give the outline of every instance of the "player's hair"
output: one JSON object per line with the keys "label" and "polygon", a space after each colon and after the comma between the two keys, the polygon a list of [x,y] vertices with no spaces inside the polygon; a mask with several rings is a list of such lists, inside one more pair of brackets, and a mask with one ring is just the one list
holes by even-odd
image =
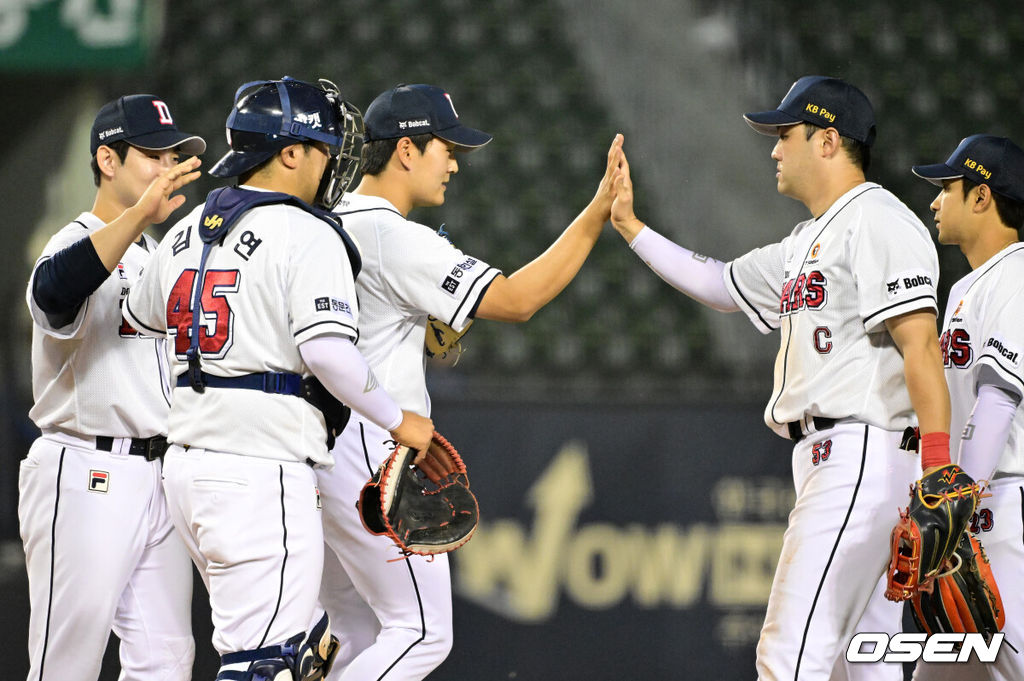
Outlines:
{"label": "player's hair", "polygon": [[[123,164],[128,152],[132,145],[125,140],[116,140],[104,145],[112,149],[117,155]],[[91,160],[91,168],[93,173],[95,186],[100,187],[101,174],[95,154]]]}
{"label": "player's hair", "polygon": [[[245,184],[254,176],[270,165],[272,161],[277,157],[277,151],[269,157],[269,158],[246,171],[240,174],[237,181],[239,186]],[[307,155],[314,145],[310,142],[306,141],[293,140],[293,144],[301,144]],[[286,148],[282,145],[281,149]],[[290,144],[285,146],[291,146]]]}
{"label": "player's hair", "polygon": [[[386,168],[387,164],[397,147],[397,143],[402,138],[390,138],[392,139],[376,140],[365,143],[362,150],[360,169],[363,175],[378,175]],[[419,151],[423,152],[434,136],[431,132],[417,135],[410,135],[409,138]]]}
{"label": "player's hair", "polygon": [[[1019,232],[1017,237],[1021,238],[1024,231],[1024,203],[1016,201],[996,192],[992,192],[998,215],[1004,225]],[[965,202],[972,189],[978,186],[978,184],[963,177],[962,184],[962,191]]]}
{"label": "player's hair", "polygon": [[[870,166],[870,147],[859,141],[845,136],[841,136],[841,147],[846,153],[849,160],[859,167],[861,171],[866,173]],[[810,123],[805,123],[805,133],[808,140],[820,129],[825,129]]]}

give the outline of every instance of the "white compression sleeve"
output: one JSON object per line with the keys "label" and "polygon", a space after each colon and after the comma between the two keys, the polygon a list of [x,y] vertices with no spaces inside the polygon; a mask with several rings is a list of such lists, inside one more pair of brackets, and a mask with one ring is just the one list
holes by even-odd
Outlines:
{"label": "white compression sleeve", "polygon": [[965,433],[960,445],[959,458],[960,466],[976,480],[990,480],[998,463],[1000,457],[1006,446],[1013,418],[1020,401],[1018,396],[993,385],[983,384],[978,387],[978,396],[965,428]]}
{"label": "white compression sleeve", "polygon": [[730,296],[723,280],[724,262],[694,253],[645,226],[631,242],[630,247],[662,279],[677,289],[695,300],[716,310],[724,312],[734,312],[740,309]]}
{"label": "white compression sleeve", "polygon": [[324,385],[333,396],[377,425],[390,432],[404,420],[402,410],[378,383],[365,359],[348,337],[333,335],[326,335],[310,339],[299,346],[300,355],[310,370]]}

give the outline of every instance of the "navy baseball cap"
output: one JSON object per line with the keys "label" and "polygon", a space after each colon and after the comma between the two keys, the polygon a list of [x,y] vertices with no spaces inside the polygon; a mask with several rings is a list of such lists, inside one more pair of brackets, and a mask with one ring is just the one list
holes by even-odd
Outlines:
{"label": "navy baseball cap", "polygon": [[492,136],[484,132],[461,124],[450,95],[441,88],[424,84],[401,84],[379,95],[368,107],[363,118],[366,142],[430,133],[463,149],[473,149],[491,142]]}
{"label": "navy baseball cap", "polygon": [[180,147],[182,152],[189,155],[203,154],[207,146],[204,138],[178,131],[166,103],[154,96],[146,94],[135,94],[123,96],[104,105],[97,114],[92,127],[90,145],[90,154],[95,155],[98,147],[119,140],[124,140],[134,146],[150,150],[162,150]]}
{"label": "navy baseball cap", "polygon": [[982,134],[976,134],[963,139],[945,163],[912,166],[914,174],[940,187],[945,180],[965,178],[977,184],[986,184],[993,191],[1019,202],[1024,202],[1024,151],[1008,138]]}
{"label": "navy baseball cap", "polygon": [[869,146],[873,144],[876,135],[873,107],[864,93],[856,87],[836,78],[821,76],[804,76],[794,83],[776,110],[744,114],[744,120],[759,133],[772,136],[776,135],[779,127],[803,123],[809,123],[822,128],[833,127],[843,136],[851,138]]}

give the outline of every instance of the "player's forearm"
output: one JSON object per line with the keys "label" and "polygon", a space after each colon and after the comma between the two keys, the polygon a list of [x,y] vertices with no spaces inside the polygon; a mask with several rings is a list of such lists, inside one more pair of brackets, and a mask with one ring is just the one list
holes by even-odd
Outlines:
{"label": "player's forearm", "polygon": [[397,404],[377,382],[363,356],[346,336],[321,336],[306,341],[299,346],[300,355],[307,366],[333,396],[377,425],[389,431],[402,424],[403,413]]}
{"label": "player's forearm", "polygon": [[1020,403],[1020,397],[992,385],[979,385],[977,401],[964,429],[971,434],[961,440],[959,462],[962,468],[976,480],[990,480],[1001,456],[1006,447],[1015,413]]}
{"label": "player's forearm", "polygon": [[886,327],[903,357],[905,381],[912,405],[917,416],[921,435],[931,433],[949,433],[950,417],[950,398],[943,371],[943,366],[936,328],[934,311],[923,309],[885,320]]}
{"label": "player's forearm", "polygon": [[904,371],[908,392],[919,423],[920,433],[925,434],[936,432],[949,434],[950,414],[950,401],[947,387],[942,369],[941,356],[936,339],[934,343],[903,348],[904,360]]}
{"label": "player's forearm", "polygon": [[630,243],[630,247],[658,276],[678,290],[697,301],[716,310],[724,312],[734,312],[740,310],[726,288],[723,278],[724,262],[699,255],[677,244],[649,228],[643,228]]}
{"label": "player's forearm", "polygon": [[612,224],[615,230],[624,238],[626,242],[631,244],[634,240],[645,227],[645,223],[633,216],[627,219],[612,219]]}
{"label": "player's forearm", "polygon": [[559,294],[577,274],[599,238],[604,222],[604,217],[598,208],[591,204],[569,225],[555,242],[542,254],[506,278],[499,277],[492,283],[478,309],[477,316],[495,320],[516,322],[525,321]]}
{"label": "player's forearm", "polygon": [[112,272],[127,250],[141,235],[148,225],[140,210],[133,206],[127,209],[119,216],[108,224],[92,233],[90,237],[96,252],[107,271]]}

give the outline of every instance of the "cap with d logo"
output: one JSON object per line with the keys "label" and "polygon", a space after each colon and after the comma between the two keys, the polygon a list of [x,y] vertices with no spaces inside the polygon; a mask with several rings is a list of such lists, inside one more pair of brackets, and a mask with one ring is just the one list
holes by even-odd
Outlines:
{"label": "cap with d logo", "polygon": [[449,94],[439,87],[422,84],[398,86],[381,94],[369,105],[363,118],[366,141],[390,139],[429,133],[464,149],[470,149],[482,146],[491,141],[492,137],[487,133],[462,125]]}
{"label": "cap with d logo", "polygon": [[92,127],[89,152],[94,156],[99,146],[122,139],[134,146],[150,150],[164,150],[179,147],[183,153],[190,155],[202,154],[207,146],[202,137],[178,131],[166,103],[152,95],[144,94],[136,94],[123,96],[104,105],[97,114]]}

